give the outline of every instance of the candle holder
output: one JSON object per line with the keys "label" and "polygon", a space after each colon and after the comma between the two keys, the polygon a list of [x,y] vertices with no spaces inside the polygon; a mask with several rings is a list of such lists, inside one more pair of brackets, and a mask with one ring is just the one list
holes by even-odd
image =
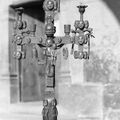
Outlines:
{"label": "candle holder", "polygon": [[[17,53],[15,53],[15,58],[17,58],[19,62],[23,57],[25,60],[25,56],[22,51],[22,46],[25,44],[29,44],[33,43],[43,49],[43,53],[45,57],[45,61],[38,62],[38,64],[45,64],[46,67],[45,72],[45,94],[47,94],[44,99],[43,102],[43,107],[44,105],[42,112],[43,120],[57,120],[58,113],[57,108],[57,101],[55,97],[55,69],[57,57],[57,50],[67,44],[71,44],[71,55],[73,55],[75,59],[89,59],[90,53],[90,38],[93,37],[92,32],[92,28],[89,28],[89,22],[86,20],[84,20],[83,15],[87,6],[85,5],[81,5],[77,6],[78,10],[80,14],[80,20],[75,20],[74,25],[74,29],[71,29],[71,25],[68,24],[64,25],[64,31],[65,35],[63,36],[54,36],[55,32],[56,32],[56,28],[54,25],[54,17],[57,12],[60,11],[60,1],[58,0],[45,0],[43,4],[43,8],[45,12],[45,35],[43,38],[42,36],[37,40],[35,41],[30,38],[26,40],[26,35],[23,34],[31,35],[35,36],[36,26],[37,25],[33,25],[29,31],[27,28],[27,23],[24,21],[22,19],[23,8],[20,8],[16,9],[17,13],[17,17],[14,28],[16,30],[15,39],[14,41],[17,45]],[[67,47],[66,50],[64,47],[63,52],[63,56],[66,60],[68,57],[68,51]],[[37,50],[34,45],[33,54],[35,59],[36,57],[37,59]],[[78,50],[74,50],[74,47],[75,43],[78,47]],[[88,50],[84,50],[84,45],[86,45]],[[71,33],[75,35],[71,36]]]}

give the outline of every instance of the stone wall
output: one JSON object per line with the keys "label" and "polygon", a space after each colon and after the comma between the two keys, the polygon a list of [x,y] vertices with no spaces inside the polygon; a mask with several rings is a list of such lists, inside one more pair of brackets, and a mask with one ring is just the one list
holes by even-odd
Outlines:
{"label": "stone wall", "polygon": [[[106,120],[119,120],[120,118],[119,114],[120,112],[120,96],[119,98],[120,90],[120,60],[119,62],[120,54],[119,50],[120,42],[120,27],[119,22],[116,16],[113,11],[117,10],[116,6],[120,6],[120,2],[116,1],[116,3],[114,3],[114,7],[111,9],[109,5],[112,0],[108,2],[107,0],[104,1],[100,0],[88,0],[84,1],[80,0],[84,3],[88,5],[88,7],[85,14],[85,19],[89,20],[90,24],[90,27],[92,27],[94,31],[93,34],[94,32],[95,39],[91,39],[91,55],[89,60],[85,61],[77,61],[72,58],[74,57],[69,54],[69,56],[67,64],[64,62],[65,60],[62,61],[64,65],[60,65],[63,66],[68,65],[67,69],[70,73],[70,80],[66,84],[62,83],[59,83],[59,101],[64,108],[66,112],[71,118],[76,119],[80,119],[91,120],[95,119]],[[59,17],[60,22],[59,20],[60,27],[57,27],[61,30],[59,30],[60,35],[64,35],[63,31],[64,31],[62,26],[65,24],[71,24],[73,28],[74,20],[75,20],[79,19],[79,15],[78,11],[76,7],[79,3],[79,0],[71,0],[69,1],[63,1],[61,4],[61,11]],[[67,46],[70,52],[71,46]],[[117,16],[120,15],[117,11]],[[70,111],[70,116],[69,114]]]}

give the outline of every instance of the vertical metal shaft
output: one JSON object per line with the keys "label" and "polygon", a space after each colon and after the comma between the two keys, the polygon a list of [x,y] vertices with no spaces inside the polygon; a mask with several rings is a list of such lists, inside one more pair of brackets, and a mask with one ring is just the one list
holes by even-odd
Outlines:
{"label": "vertical metal shaft", "polygon": [[[57,105],[57,100],[56,100],[54,95],[55,91],[55,66],[53,60],[54,62],[54,57],[53,53],[55,50],[55,48],[53,47],[55,43],[54,42],[54,35],[56,31],[56,29],[54,25],[54,11],[58,9],[59,9],[57,5],[61,1],[53,0],[45,0],[44,3],[43,7],[45,11],[45,30],[46,38],[45,42],[46,46],[46,53],[45,51],[46,61],[47,61],[46,64],[46,91],[44,91],[49,93],[49,95],[47,96],[45,96],[45,100],[43,101],[43,105],[44,107],[42,112],[43,120],[57,120],[57,117],[58,113],[56,105]],[[46,100],[47,105],[45,106],[44,104]]]}

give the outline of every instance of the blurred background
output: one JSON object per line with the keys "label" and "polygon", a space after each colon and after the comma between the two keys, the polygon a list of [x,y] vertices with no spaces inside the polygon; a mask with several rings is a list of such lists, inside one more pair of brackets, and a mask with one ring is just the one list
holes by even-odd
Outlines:
{"label": "blurred background", "polygon": [[[58,101],[58,108],[59,114],[58,119],[62,119],[97,120],[120,120],[120,10],[119,12],[120,4],[120,0],[61,0],[60,11],[56,16],[55,20],[56,30],[56,36],[64,36],[64,24],[71,24],[73,29],[74,21],[79,19],[79,13],[76,7],[81,2],[84,4],[89,5],[84,15],[84,19],[89,21],[91,29],[93,27],[93,33],[95,37],[91,39],[91,54],[89,60],[77,60],[72,57],[69,52],[69,56],[67,60],[63,60],[62,51],[63,48],[59,51],[57,64],[56,67],[56,79],[57,83],[56,94]],[[39,70],[43,68],[36,67],[36,64],[31,65],[24,67],[25,72],[23,82],[22,93],[22,101],[19,101],[19,89],[17,85],[17,79],[14,80],[10,78],[10,68],[14,65],[15,61],[12,61],[12,46],[11,42],[13,30],[13,22],[15,19],[15,15],[14,6],[24,6],[26,10],[23,17],[29,24],[33,23],[37,24],[37,31],[36,36],[43,35],[44,33],[44,12],[42,8],[42,0],[5,0],[0,0],[0,38],[1,36],[0,45],[0,120],[35,120],[42,119],[41,112],[42,108],[42,104],[43,88],[42,89],[41,84],[42,77],[40,80]],[[66,45],[65,48],[68,48],[69,51],[71,50],[71,45]],[[37,76],[33,81],[32,73]],[[15,69],[11,72],[17,73]],[[27,77],[28,74],[32,76]],[[10,4],[13,7],[9,7]]]}

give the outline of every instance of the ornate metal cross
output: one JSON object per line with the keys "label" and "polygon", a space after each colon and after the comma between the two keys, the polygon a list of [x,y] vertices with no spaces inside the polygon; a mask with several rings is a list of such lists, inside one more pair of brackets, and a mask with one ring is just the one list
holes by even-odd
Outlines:
{"label": "ornate metal cross", "polygon": [[[57,120],[58,112],[56,107],[57,103],[57,101],[54,95],[55,91],[55,66],[57,58],[57,49],[59,49],[63,46],[67,44],[71,44],[71,54],[75,56],[73,57],[76,59],[89,59],[90,53],[90,37],[94,37],[92,34],[92,28],[89,28],[89,23],[88,21],[83,19],[83,15],[85,11],[86,5],[80,5],[76,7],[78,8],[80,15],[80,20],[75,20],[74,25],[74,29],[71,29],[71,25],[64,25],[64,31],[65,35],[60,37],[58,37],[54,36],[55,32],[56,32],[56,28],[54,25],[54,17],[57,11],[59,11],[60,1],[58,0],[45,0],[43,6],[43,8],[45,12],[45,36],[43,37],[41,36],[39,40],[35,41],[33,41],[29,38],[26,39],[26,36],[32,35],[30,36],[34,37],[36,29],[36,27],[37,26],[33,25],[30,30],[26,29],[27,27],[27,23],[24,21],[22,21],[22,15],[23,9],[21,8],[16,9],[17,11],[17,17],[15,25],[15,31],[17,31],[15,35],[14,33],[15,39],[14,41],[17,45],[17,53],[16,51],[15,56],[20,62],[20,59],[24,58],[24,52],[22,51],[22,47],[24,44],[33,43],[37,45],[41,48],[43,48],[43,53],[46,58],[46,60],[45,61],[41,61],[46,65],[45,79],[46,90],[47,98],[45,95],[45,99],[43,101],[43,105],[44,107],[42,112],[43,118],[43,120]],[[68,56],[68,51],[67,49],[63,49],[63,55],[66,60]],[[36,59],[37,54],[36,52],[36,48],[34,48],[33,52]],[[76,44],[78,47],[78,51],[74,50],[74,46]],[[84,50],[84,45],[88,46],[87,47],[87,50]],[[71,33],[75,35],[71,36]]]}

